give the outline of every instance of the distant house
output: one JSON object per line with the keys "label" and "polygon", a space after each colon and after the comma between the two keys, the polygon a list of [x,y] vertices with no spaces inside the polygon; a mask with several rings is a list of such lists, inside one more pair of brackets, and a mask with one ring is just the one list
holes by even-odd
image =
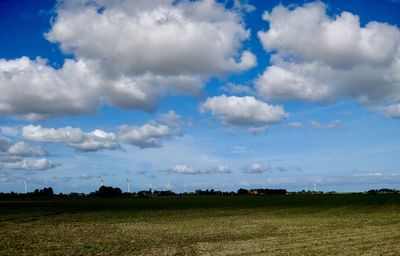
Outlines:
{"label": "distant house", "polygon": [[248,193],[250,195],[259,195],[259,192],[256,190],[249,190]]}

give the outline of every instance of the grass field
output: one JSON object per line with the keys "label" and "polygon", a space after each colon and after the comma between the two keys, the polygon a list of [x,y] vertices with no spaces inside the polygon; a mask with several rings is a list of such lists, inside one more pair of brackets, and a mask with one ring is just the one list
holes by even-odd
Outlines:
{"label": "grass field", "polygon": [[400,195],[390,195],[339,194],[335,195],[299,195],[254,197],[246,196],[224,197],[194,197],[98,199],[92,198],[69,198],[65,199],[0,201],[0,255],[188,255],[400,255]]}

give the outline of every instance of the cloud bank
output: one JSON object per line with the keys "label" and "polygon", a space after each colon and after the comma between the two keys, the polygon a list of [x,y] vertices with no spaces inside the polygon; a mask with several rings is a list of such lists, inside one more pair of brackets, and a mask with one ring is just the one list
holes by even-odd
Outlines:
{"label": "cloud bank", "polygon": [[[307,101],[328,103],[351,97],[364,105],[387,105],[398,104],[400,100],[400,29],[394,26],[374,21],[368,23],[364,26],[360,25],[359,17],[349,12],[343,12],[336,16],[332,17],[327,14],[325,3],[315,2],[300,7],[292,8],[281,6],[276,7],[270,12],[264,12],[263,19],[269,23],[269,29],[258,33],[259,38],[265,50],[272,53],[271,61],[272,65],[267,67],[264,72],[255,82],[259,95],[267,99],[295,99]],[[387,115],[396,116],[396,105],[386,111]]]}
{"label": "cloud bank", "polygon": [[48,159],[43,157],[48,154],[44,148],[40,147],[36,147],[32,146],[27,143],[22,141],[14,143],[9,139],[1,135],[0,136],[0,169],[13,170],[45,170],[54,168],[58,165],[54,162]]}
{"label": "cloud bank", "polygon": [[22,136],[27,140],[45,143],[62,143],[76,150],[87,152],[103,150],[114,150],[120,148],[122,144],[126,144],[139,147],[139,148],[160,147],[163,140],[177,136],[179,136],[179,131],[172,129],[168,126],[159,124],[153,121],[141,126],[136,126],[122,125],[118,127],[116,132],[107,132],[99,129],[89,132],[85,132],[78,128],[69,127],[55,128],[46,128],[39,125],[30,125],[22,127]]}
{"label": "cloud bank", "polygon": [[245,96],[243,97],[222,95],[209,98],[201,105],[200,110],[204,112],[210,111],[212,115],[219,117],[224,125],[235,125],[246,126],[254,129],[261,128],[261,129],[265,128],[270,124],[276,123],[288,117],[288,115],[281,106],[276,106],[270,105],[251,96]]}
{"label": "cloud bank", "polygon": [[180,94],[197,95],[205,82],[211,77],[234,72],[244,71],[256,65],[256,58],[249,50],[242,50],[242,43],[249,38],[249,31],[245,29],[240,13],[234,9],[230,10],[213,0],[191,1],[149,1],[145,0],[129,1],[86,1],[69,0],[58,3],[56,11],[56,15],[49,32],[44,35],[51,42],[59,45],[62,51],[73,55],[74,59],[67,59],[62,67],[57,69],[49,65],[45,59],[39,58],[33,60],[23,57],[12,60],[0,59],[0,113],[35,120],[64,115],[78,115],[94,112],[105,103],[121,108],[135,109],[147,111],[155,109],[159,98],[166,94]]}

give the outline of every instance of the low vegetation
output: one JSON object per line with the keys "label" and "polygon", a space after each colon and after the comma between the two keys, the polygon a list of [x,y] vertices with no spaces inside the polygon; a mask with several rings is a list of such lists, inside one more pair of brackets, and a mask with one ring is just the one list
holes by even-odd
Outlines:
{"label": "low vegetation", "polygon": [[142,198],[138,197],[101,198],[97,197],[53,197],[5,199],[0,200],[0,255],[193,255],[400,255],[400,194],[297,194],[291,195],[257,196],[184,196]]}

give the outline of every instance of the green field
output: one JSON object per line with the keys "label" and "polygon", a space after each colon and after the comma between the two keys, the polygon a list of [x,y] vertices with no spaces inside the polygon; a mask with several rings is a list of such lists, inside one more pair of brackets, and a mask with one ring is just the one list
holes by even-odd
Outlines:
{"label": "green field", "polygon": [[338,194],[334,195],[243,196],[221,197],[179,197],[102,199],[86,198],[11,200],[0,200],[0,255],[189,255],[400,255],[400,194],[375,195],[357,194]]}

